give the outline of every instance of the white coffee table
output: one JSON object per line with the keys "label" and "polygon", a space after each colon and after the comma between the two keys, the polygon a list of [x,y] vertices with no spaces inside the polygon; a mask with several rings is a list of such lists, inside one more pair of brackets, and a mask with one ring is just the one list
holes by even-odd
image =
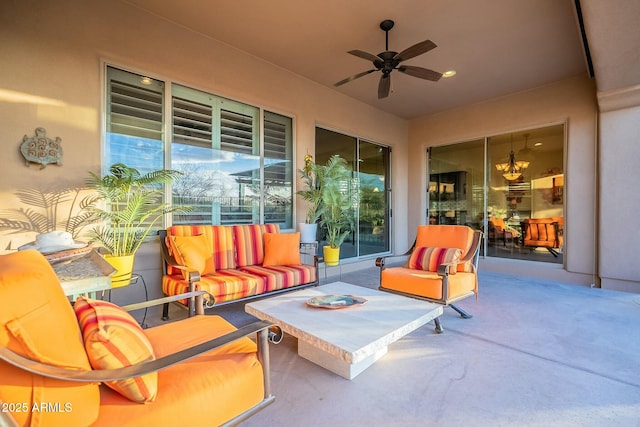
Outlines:
{"label": "white coffee table", "polygon": [[[420,327],[442,314],[443,306],[341,282],[336,282],[325,285],[291,292],[244,305],[246,312],[262,320],[270,321],[281,327],[283,331],[297,338],[299,355],[347,379],[353,379],[387,352],[388,345]],[[313,308],[307,305],[306,301],[311,298],[331,294],[360,296],[367,300],[367,304],[338,309]]]}

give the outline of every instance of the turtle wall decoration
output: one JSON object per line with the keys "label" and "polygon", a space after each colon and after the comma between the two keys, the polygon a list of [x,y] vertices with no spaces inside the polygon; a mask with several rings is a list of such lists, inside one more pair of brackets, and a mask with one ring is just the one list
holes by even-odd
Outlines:
{"label": "turtle wall decoration", "polygon": [[30,163],[36,163],[41,165],[40,169],[44,169],[49,164],[54,163],[60,166],[62,165],[62,158],[63,152],[61,144],[61,138],[57,136],[55,140],[47,137],[45,128],[39,127],[35,129],[35,136],[29,137],[25,134],[19,149],[25,159],[26,166],[30,166]]}

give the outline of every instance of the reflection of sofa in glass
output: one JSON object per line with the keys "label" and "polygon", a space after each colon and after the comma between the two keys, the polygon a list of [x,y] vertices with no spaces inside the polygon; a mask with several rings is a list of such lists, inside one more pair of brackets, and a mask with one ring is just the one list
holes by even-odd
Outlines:
{"label": "reflection of sofa in glass", "polygon": [[489,244],[495,244],[498,242],[502,242],[503,246],[506,246],[506,241],[512,242],[520,236],[520,233],[516,230],[511,228],[505,223],[503,219],[494,218],[490,218],[488,224],[488,231],[487,236]]}
{"label": "reflection of sofa in glass", "polygon": [[523,236],[523,246],[533,248],[541,247],[545,248],[556,257],[559,255],[557,249],[561,248],[563,243],[560,224],[562,221],[562,217],[555,217],[553,218],[536,218],[526,219],[521,223]]}
{"label": "reflection of sofa in glass", "polygon": [[564,230],[563,223],[563,217],[551,217],[551,220],[557,222],[558,224],[558,231],[559,247],[562,248],[563,246],[563,228]]}

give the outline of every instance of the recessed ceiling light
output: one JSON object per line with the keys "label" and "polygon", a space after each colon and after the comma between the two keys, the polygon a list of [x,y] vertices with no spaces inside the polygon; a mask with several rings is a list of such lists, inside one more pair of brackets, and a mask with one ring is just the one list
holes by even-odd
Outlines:
{"label": "recessed ceiling light", "polygon": [[445,78],[454,77],[452,76],[456,75],[456,71],[454,70],[448,70],[443,73],[443,77]]}
{"label": "recessed ceiling light", "polygon": [[537,142],[533,145],[536,147],[542,146],[544,144],[541,142]]}

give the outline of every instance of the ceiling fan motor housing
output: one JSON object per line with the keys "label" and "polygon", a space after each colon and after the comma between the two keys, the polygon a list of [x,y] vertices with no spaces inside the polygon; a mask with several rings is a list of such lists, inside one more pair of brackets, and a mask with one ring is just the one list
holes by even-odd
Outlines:
{"label": "ceiling fan motor housing", "polygon": [[384,73],[387,74],[389,73],[399,65],[399,61],[393,59],[397,54],[397,52],[391,51],[386,51],[376,55],[381,58],[381,61],[375,61],[374,65]]}

